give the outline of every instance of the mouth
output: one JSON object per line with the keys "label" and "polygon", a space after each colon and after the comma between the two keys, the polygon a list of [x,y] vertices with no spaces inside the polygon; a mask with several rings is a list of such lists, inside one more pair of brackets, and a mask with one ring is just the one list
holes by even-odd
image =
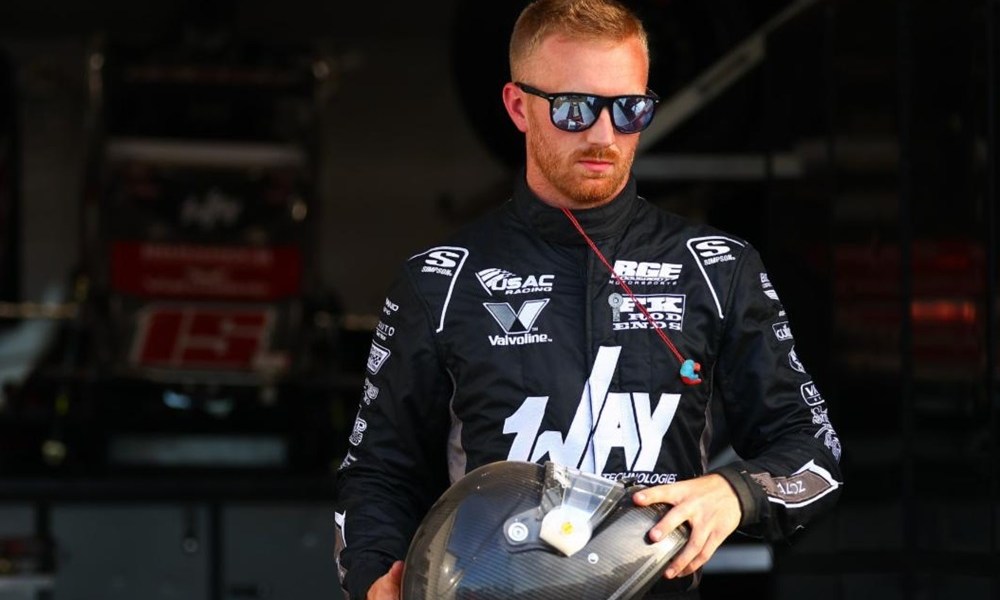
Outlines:
{"label": "mouth", "polygon": [[614,161],[603,159],[584,157],[578,161],[580,165],[582,165],[586,171],[599,174],[606,173],[614,168]]}

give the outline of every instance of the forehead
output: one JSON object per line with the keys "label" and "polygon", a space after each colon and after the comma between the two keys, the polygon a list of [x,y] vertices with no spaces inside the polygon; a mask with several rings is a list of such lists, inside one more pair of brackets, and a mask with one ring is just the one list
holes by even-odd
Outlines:
{"label": "forehead", "polygon": [[633,93],[644,93],[648,78],[648,60],[641,42],[635,37],[619,41],[603,39],[583,39],[554,34],[544,39],[525,65],[525,78],[528,82],[549,92],[562,91],[579,91],[610,95]]}

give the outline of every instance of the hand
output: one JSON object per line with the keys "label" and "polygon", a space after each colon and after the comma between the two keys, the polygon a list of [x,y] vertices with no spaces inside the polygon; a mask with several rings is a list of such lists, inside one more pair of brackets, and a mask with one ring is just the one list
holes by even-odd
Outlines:
{"label": "hand", "polygon": [[636,493],[632,498],[639,507],[655,503],[666,503],[673,506],[650,531],[649,536],[652,541],[657,541],[686,521],[692,527],[688,542],[670,562],[664,572],[665,578],[684,577],[692,574],[707,562],[723,542],[738,527],[742,514],[736,494],[727,481],[719,474],[710,474],[697,478],[649,488]]}
{"label": "hand", "polygon": [[369,589],[366,596],[366,600],[400,600],[401,594],[401,584],[404,564],[403,561],[396,561],[392,565],[387,573],[376,580]]}

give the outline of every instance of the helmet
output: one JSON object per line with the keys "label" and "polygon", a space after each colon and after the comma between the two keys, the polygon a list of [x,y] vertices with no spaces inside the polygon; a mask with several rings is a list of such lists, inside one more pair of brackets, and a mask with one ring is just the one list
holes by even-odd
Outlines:
{"label": "helmet", "polygon": [[686,543],[689,533],[686,523],[654,544],[646,534],[670,507],[664,503],[642,507],[634,505],[630,495],[641,488],[549,462],[498,461],[474,469],[447,489],[425,516],[409,546],[402,584],[402,600],[545,600],[561,598],[580,600],[634,599],[643,596],[659,578],[668,561]]}

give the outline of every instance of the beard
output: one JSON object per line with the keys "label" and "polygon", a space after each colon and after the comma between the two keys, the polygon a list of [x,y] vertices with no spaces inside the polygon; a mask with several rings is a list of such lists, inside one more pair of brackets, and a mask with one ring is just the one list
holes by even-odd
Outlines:
{"label": "beard", "polygon": [[[560,193],[571,200],[574,204],[573,208],[587,208],[599,206],[611,200],[622,187],[629,175],[634,156],[634,149],[624,152],[615,146],[577,150],[567,155],[560,152],[557,144],[551,143],[551,138],[541,135],[535,135],[528,138],[528,157],[535,162],[541,175]],[[612,162],[613,168],[606,173],[581,173],[576,163],[586,159],[592,159]]]}

